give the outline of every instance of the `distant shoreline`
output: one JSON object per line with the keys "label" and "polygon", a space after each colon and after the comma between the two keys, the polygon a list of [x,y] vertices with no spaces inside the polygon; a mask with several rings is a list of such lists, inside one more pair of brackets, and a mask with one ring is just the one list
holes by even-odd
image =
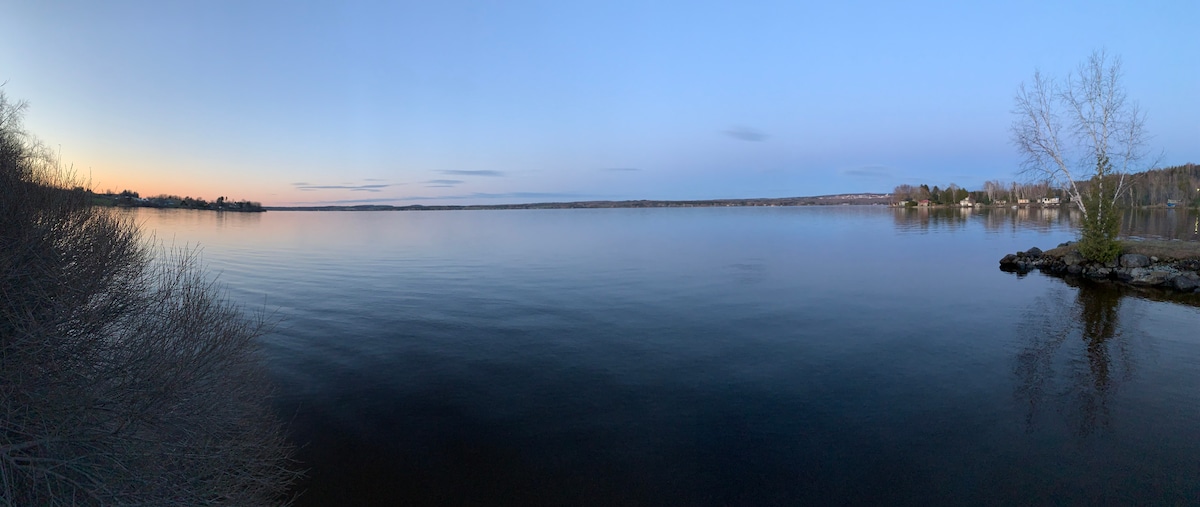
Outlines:
{"label": "distant shoreline", "polygon": [[391,205],[315,206],[264,206],[266,211],[430,211],[475,210],[548,209],[600,209],[623,208],[672,208],[695,207],[763,207],[841,205],[889,205],[891,196],[885,193],[856,193],[806,197],[734,199],[694,200],[644,200],[553,202],[517,204],[475,205],[415,205],[395,206]]}

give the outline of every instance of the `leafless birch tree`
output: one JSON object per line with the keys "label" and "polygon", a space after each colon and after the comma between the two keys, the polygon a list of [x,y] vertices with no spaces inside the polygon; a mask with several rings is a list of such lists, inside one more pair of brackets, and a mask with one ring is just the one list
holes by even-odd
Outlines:
{"label": "leafless birch tree", "polygon": [[1108,260],[1120,252],[1115,238],[1121,224],[1115,202],[1130,186],[1130,173],[1148,168],[1143,165],[1146,154],[1145,116],[1134,102],[1128,99],[1123,85],[1120,59],[1097,50],[1062,82],[1035,72],[1032,83],[1021,85],[1015,98],[1015,120],[1012,126],[1013,142],[1023,156],[1023,174],[1033,178],[1047,180],[1064,189],[1085,217],[1081,231],[1081,252],[1096,260]]}

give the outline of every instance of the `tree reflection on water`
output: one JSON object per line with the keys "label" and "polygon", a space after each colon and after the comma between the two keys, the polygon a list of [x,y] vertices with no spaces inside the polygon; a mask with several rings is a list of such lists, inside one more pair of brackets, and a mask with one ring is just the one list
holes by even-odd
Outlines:
{"label": "tree reflection on water", "polygon": [[1076,288],[1059,287],[1036,301],[1030,319],[1018,327],[1025,344],[1018,354],[1015,372],[1018,377],[1016,392],[1018,399],[1028,404],[1025,419],[1027,431],[1031,431],[1046,423],[1043,414],[1049,411],[1065,414],[1069,422],[1073,422],[1077,435],[1088,436],[1110,425],[1110,403],[1118,386],[1132,378],[1136,365],[1128,345],[1132,337],[1124,336],[1125,330],[1137,327],[1121,325],[1124,289],[1118,286],[1066,280]]}

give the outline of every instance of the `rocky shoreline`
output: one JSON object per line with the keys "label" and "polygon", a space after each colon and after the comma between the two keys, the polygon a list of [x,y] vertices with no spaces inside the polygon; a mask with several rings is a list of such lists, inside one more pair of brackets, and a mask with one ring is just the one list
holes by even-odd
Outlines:
{"label": "rocky shoreline", "polygon": [[1184,293],[1200,294],[1200,258],[1161,258],[1138,253],[1124,253],[1114,260],[1104,263],[1089,261],[1070,243],[1064,243],[1057,248],[1044,252],[1037,247],[1004,256],[1000,261],[1000,269],[1010,272],[1025,273],[1036,269],[1044,273],[1056,276],[1085,278],[1095,280],[1107,280],[1139,287],[1152,287]]}

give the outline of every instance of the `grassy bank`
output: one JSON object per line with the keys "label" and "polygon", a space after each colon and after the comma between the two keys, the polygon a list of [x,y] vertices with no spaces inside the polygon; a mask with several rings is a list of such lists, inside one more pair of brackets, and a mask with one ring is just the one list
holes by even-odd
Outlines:
{"label": "grassy bank", "polygon": [[[1137,240],[1127,239],[1121,241],[1122,253],[1142,254],[1148,257],[1155,257],[1164,261],[1191,260],[1200,260],[1200,242],[1160,240]],[[1072,244],[1067,246],[1062,246],[1045,251],[1045,255],[1060,257],[1077,248]]]}

